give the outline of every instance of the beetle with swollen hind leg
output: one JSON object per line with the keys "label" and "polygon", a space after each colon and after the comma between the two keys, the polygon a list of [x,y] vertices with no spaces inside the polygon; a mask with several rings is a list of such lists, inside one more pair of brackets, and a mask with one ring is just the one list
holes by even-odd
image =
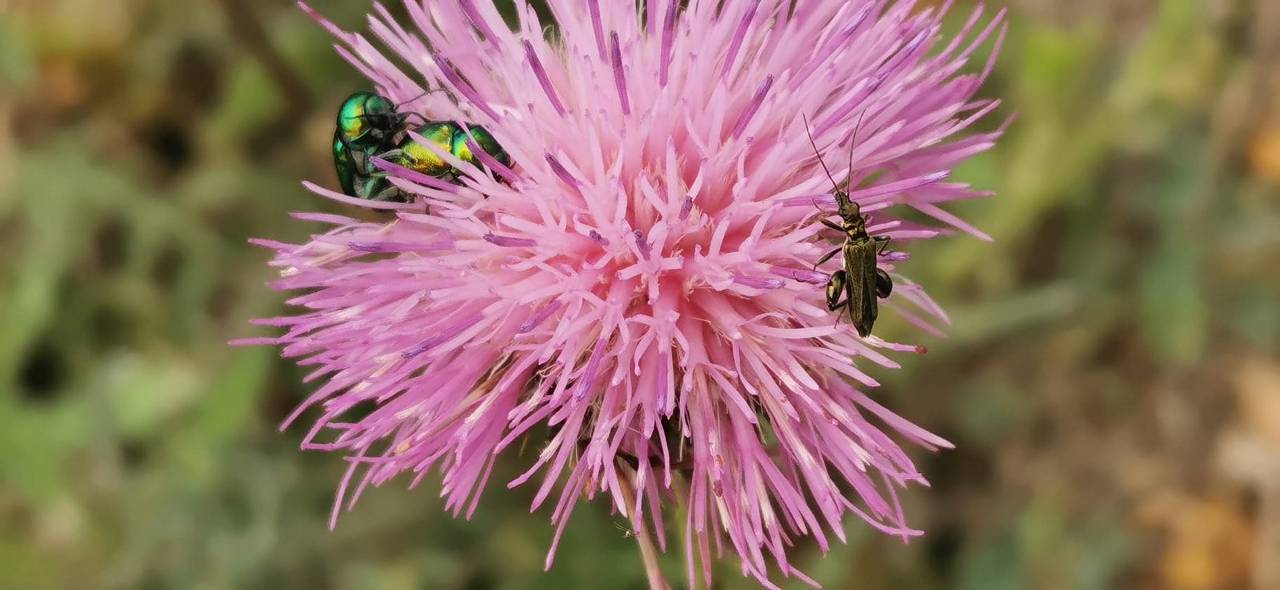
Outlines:
{"label": "beetle with swollen hind leg", "polygon": [[849,175],[845,188],[841,189],[825,164],[809,129],[807,116],[804,120],[807,135],[822,167],[831,181],[841,223],[837,224],[823,217],[819,221],[827,227],[844,234],[844,244],[821,257],[814,267],[820,266],[838,254],[842,254],[842,269],[832,274],[826,285],[826,302],[829,310],[834,311],[844,307],[859,336],[868,337],[878,316],[878,299],[890,296],[893,286],[892,278],[877,266],[877,256],[884,253],[889,241],[888,236],[871,236],[866,230],[866,219],[861,212],[860,205],[849,197],[848,183],[852,181],[852,157],[854,142],[850,145]]}

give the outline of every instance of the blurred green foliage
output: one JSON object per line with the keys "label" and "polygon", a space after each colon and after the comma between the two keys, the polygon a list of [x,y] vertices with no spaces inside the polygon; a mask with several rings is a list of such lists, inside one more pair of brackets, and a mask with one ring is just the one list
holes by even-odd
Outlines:
{"label": "blurred green foliage", "polygon": [[[267,349],[229,349],[225,341],[252,333],[244,320],[278,311],[283,297],[267,289],[266,253],[245,244],[248,237],[301,238],[309,228],[285,218],[290,210],[335,209],[299,187],[301,177],[329,182],[330,107],[363,82],[331,50],[327,34],[286,3],[20,0],[0,12],[0,500],[0,588],[644,588],[638,553],[601,501],[581,506],[549,574],[540,573],[551,532],[546,511],[528,516],[529,490],[492,485],[472,523],[443,514],[431,479],[414,491],[395,484],[371,491],[331,534],[326,528],[332,492],[344,466],[339,457],[297,453],[299,429],[276,433],[276,424],[307,393],[299,371]],[[1277,530],[1262,515],[1280,513],[1280,194],[1280,12],[1270,0],[1092,0],[1070,3],[1011,0],[1012,25],[1002,59],[984,94],[1003,97],[1016,122],[999,148],[964,165],[959,177],[1000,194],[956,208],[995,238],[994,244],[957,237],[914,247],[906,272],[954,314],[948,340],[926,340],[930,354],[903,359],[904,370],[879,374],[892,407],[956,442],[958,451],[919,457],[935,488],[908,494],[909,513],[930,535],[907,546],[853,524],[849,541],[823,560],[812,545],[798,549],[799,560],[829,588],[1230,588],[1279,584]],[[365,3],[328,0],[316,7],[349,28],[360,28]],[[726,561],[718,582],[724,588],[751,588]],[[678,550],[665,557],[673,580],[683,580]],[[903,322],[884,319],[885,334],[906,336]],[[515,473],[519,460],[503,464],[493,482]]]}

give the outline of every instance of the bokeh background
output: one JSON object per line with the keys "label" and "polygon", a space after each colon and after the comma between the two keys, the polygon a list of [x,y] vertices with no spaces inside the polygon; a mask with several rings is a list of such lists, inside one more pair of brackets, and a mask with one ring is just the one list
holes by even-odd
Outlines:
{"label": "bokeh background", "polygon": [[[644,588],[640,559],[623,525],[599,501],[578,510],[550,574],[540,573],[551,530],[548,513],[527,514],[531,490],[492,485],[472,523],[443,514],[433,479],[414,492],[393,484],[372,492],[329,533],[325,521],[343,465],[338,456],[298,453],[301,429],[277,433],[279,420],[308,392],[299,372],[270,349],[230,349],[227,339],[258,334],[245,320],[282,310],[282,297],[267,290],[266,252],[246,245],[248,237],[301,238],[310,228],[286,219],[288,210],[338,210],[300,188],[303,177],[334,185],[328,149],[335,104],[365,83],[331,51],[327,34],[284,0],[0,0],[0,589],[334,588],[409,589]],[[915,337],[931,351],[877,375],[888,405],[957,443],[958,451],[919,457],[935,487],[908,493],[909,514],[929,535],[907,546],[851,522],[851,540],[823,560],[813,546],[801,546],[797,559],[830,588],[1088,589],[1093,588],[1280,588],[1280,4],[1272,0],[1009,0],[1013,28],[986,95],[1003,97],[1017,120],[1000,147],[965,166],[959,176],[1000,196],[962,205],[963,214],[997,238],[991,245],[959,236],[919,245],[906,269],[954,314],[950,338]],[[364,0],[326,0],[315,5],[348,29],[362,29]],[[717,587],[751,588],[726,561]],[[904,323],[886,316],[877,329],[904,336]],[[666,556],[675,581],[681,556]]]}

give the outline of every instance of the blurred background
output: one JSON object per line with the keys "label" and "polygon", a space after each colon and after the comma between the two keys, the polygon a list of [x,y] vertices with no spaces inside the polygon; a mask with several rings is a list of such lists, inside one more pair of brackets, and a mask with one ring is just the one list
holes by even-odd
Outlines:
{"label": "blurred background", "polygon": [[[413,492],[395,484],[373,491],[329,534],[325,520],[343,464],[338,456],[299,453],[300,428],[278,434],[275,426],[307,392],[299,371],[267,348],[230,349],[227,339],[258,334],[245,320],[281,311],[283,297],[268,290],[267,252],[245,244],[251,235],[296,240],[312,228],[285,218],[290,210],[339,210],[298,186],[304,177],[334,186],[329,149],[335,105],[364,82],[330,50],[331,39],[287,1],[0,0],[0,589],[334,588],[410,589],[644,588],[640,558],[624,528],[599,501],[578,509],[551,573],[540,573],[551,533],[548,511],[527,514],[531,490],[491,486],[473,523],[456,521],[442,512],[435,479]],[[796,549],[797,560],[829,588],[1087,589],[1091,588],[1280,589],[1280,2],[1273,0],[1010,0],[1012,27],[1003,57],[984,95],[1003,97],[1017,121],[1000,147],[960,169],[959,176],[1000,196],[959,207],[966,217],[996,237],[993,245],[958,236],[918,246],[905,269],[954,314],[950,338],[913,337],[931,351],[877,377],[890,407],[956,442],[958,451],[918,457],[935,487],[907,494],[908,512],[929,535],[907,546],[852,522],[850,542],[823,560],[811,544]],[[362,29],[366,2],[326,0],[315,5],[347,29]],[[725,561],[717,587],[751,588]],[[907,338],[904,323],[887,316],[876,329]],[[671,553],[665,562],[678,582],[681,556]],[[495,483],[525,461],[503,465]]]}

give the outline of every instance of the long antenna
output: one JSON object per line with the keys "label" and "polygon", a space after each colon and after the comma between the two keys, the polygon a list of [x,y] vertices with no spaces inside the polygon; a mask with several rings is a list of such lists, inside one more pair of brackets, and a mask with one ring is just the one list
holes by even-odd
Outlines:
{"label": "long antenna", "polygon": [[425,125],[429,120],[423,115],[417,112],[401,113],[398,111],[406,105],[428,95],[439,92],[448,92],[443,88],[435,88],[423,92],[418,95],[396,104],[396,110],[401,121],[406,121],[410,118],[415,116],[421,120]]}
{"label": "long antenna", "polygon": [[864,109],[860,114],[850,141],[849,160],[846,181],[846,193],[850,192],[853,175],[853,155],[858,133],[860,129],[866,111]]}
{"label": "long antenna", "polygon": [[802,118],[805,125],[806,134],[823,169],[826,173],[833,186],[833,190],[838,192],[839,188],[830,171],[827,167],[817,147],[813,137],[810,131],[807,116],[802,113]]}
{"label": "long antenna", "polygon": [[[406,119],[411,116],[416,115],[420,117],[423,121],[427,121],[425,117],[417,113],[399,113],[400,108],[409,103],[436,92],[448,92],[442,88],[437,88],[435,89],[427,90],[416,96],[401,102],[395,104],[395,108],[401,119]],[[367,119],[374,116],[366,113],[359,115],[354,118],[361,119]]]}
{"label": "long antenna", "polygon": [[403,101],[397,104],[397,108],[401,107],[428,95],[438,92],[446,92],[445,88],[437,88],[433,89],[427,90],[418,95],[411,98]]}

